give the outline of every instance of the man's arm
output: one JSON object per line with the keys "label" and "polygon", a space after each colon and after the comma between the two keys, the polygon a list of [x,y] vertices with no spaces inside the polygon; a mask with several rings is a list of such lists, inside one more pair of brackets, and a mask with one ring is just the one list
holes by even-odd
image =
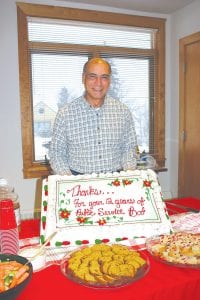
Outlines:
{"label": "man's arm", "polygon": [[136,169],[137,165],[137,139],[134,122],[132,115],[130,111],[127,111],[126,120],[126,124],[124,132],[123,144],[122,163],[123,170],[132,170]]}
{"label": "man's arm", "polygon": [[71,173],[69,167],[68,160],[67,147],[68,149],[67,143],[66,126],[65,121],[64,114],[63,110],[60,110],[57,114],[55,119],[52,137],[49,154],[50,156],[50,161],[51,167],[54,173],[54,174],[65,175],[71,175]]}

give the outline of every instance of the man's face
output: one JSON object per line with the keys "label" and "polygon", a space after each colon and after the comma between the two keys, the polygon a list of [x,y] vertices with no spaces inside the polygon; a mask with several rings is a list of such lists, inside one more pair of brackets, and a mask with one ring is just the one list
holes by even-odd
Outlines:
{"label": "man's face", "polygon": [[86,71],[83,75],[83,76],[82,80],[85,87],[85,95],[86,99],[92,104],[93,102],[94,104],[98,102],[102,103],[110,85],[110,73],[108,65],[102,62],[103,63],[90,63],[87,67]]}

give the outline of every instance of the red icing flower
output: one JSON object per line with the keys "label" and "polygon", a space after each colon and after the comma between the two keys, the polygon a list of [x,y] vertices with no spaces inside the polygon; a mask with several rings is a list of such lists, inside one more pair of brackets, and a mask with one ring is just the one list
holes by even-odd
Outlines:
{"label": "red icing flower", "polygon": [[64,219],[68,219],[70,215],[70,212],[67,210],[62,210],[60,213],[60,217]]}
{"label": "red icing flower", "polygon": [[88,218],[82,217],[77,217],[77,221],[81,224],[85,223],[87,219]]}
{"label": "red icing flower", "polygon": [[105,219],[101,219],[98,221],[97,222],[100,226],[104,226],[102,225],[106,224],[106,220]]}
{"label": "red icing flower", "polygon": [[151,187],[151,185],[152,181],[144,180],[143,182],[143,186],[147,187]]}
{"label": "red icing flower", "polygon": [[112,182],[112,185],[116,186],[120,186],[120,182],[117,178],[116,180]]}
{"label": "red icing flower", "polygon": [[129,185],[133,182],[127,179],[124,179],[123,181],[123,185]]}

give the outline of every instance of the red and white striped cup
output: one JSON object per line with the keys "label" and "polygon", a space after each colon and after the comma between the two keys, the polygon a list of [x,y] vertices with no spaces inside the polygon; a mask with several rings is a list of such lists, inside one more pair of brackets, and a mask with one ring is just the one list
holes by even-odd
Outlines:
{"label": "red and white striped cup", "polygon": [[14,210],[13,201],[10,199],[2,199],[4,200],[0,200],[0,249],[1,253],[17,254],[19,250],[19,236],[16,221]]}

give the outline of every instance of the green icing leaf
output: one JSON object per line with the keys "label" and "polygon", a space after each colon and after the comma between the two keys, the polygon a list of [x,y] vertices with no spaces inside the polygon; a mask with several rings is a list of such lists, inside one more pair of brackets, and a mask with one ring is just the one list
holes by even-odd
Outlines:
{"label": "green icing leaf", "polygon": [[46,216],[42,216],[42,222],[46,222]]}
{"label": "green icing leaf", "polygon": [[56,243],[55,241],[55,246],[62,246],[62,242],[57,241]]}
{"label": "green icing leaf", "polygon": [[41,235],[40,238],[41,243],[43,244],[45,240],[44,235]]}
{"label": "green icing leaf", "polygon": [[81,245],[82,243],[82,241],[78,240],[75,242],[77,245]]}
{"label": "green icing leaf", "polygon": [[96,239],[95,242],[95,244],[101,244],[103,242],[99,239]]}
{"label": "green icing leaf", "polygon": [[123,241],[121,240],[123,239],[119,238],[114,239],[117,241],[115,242]]}

